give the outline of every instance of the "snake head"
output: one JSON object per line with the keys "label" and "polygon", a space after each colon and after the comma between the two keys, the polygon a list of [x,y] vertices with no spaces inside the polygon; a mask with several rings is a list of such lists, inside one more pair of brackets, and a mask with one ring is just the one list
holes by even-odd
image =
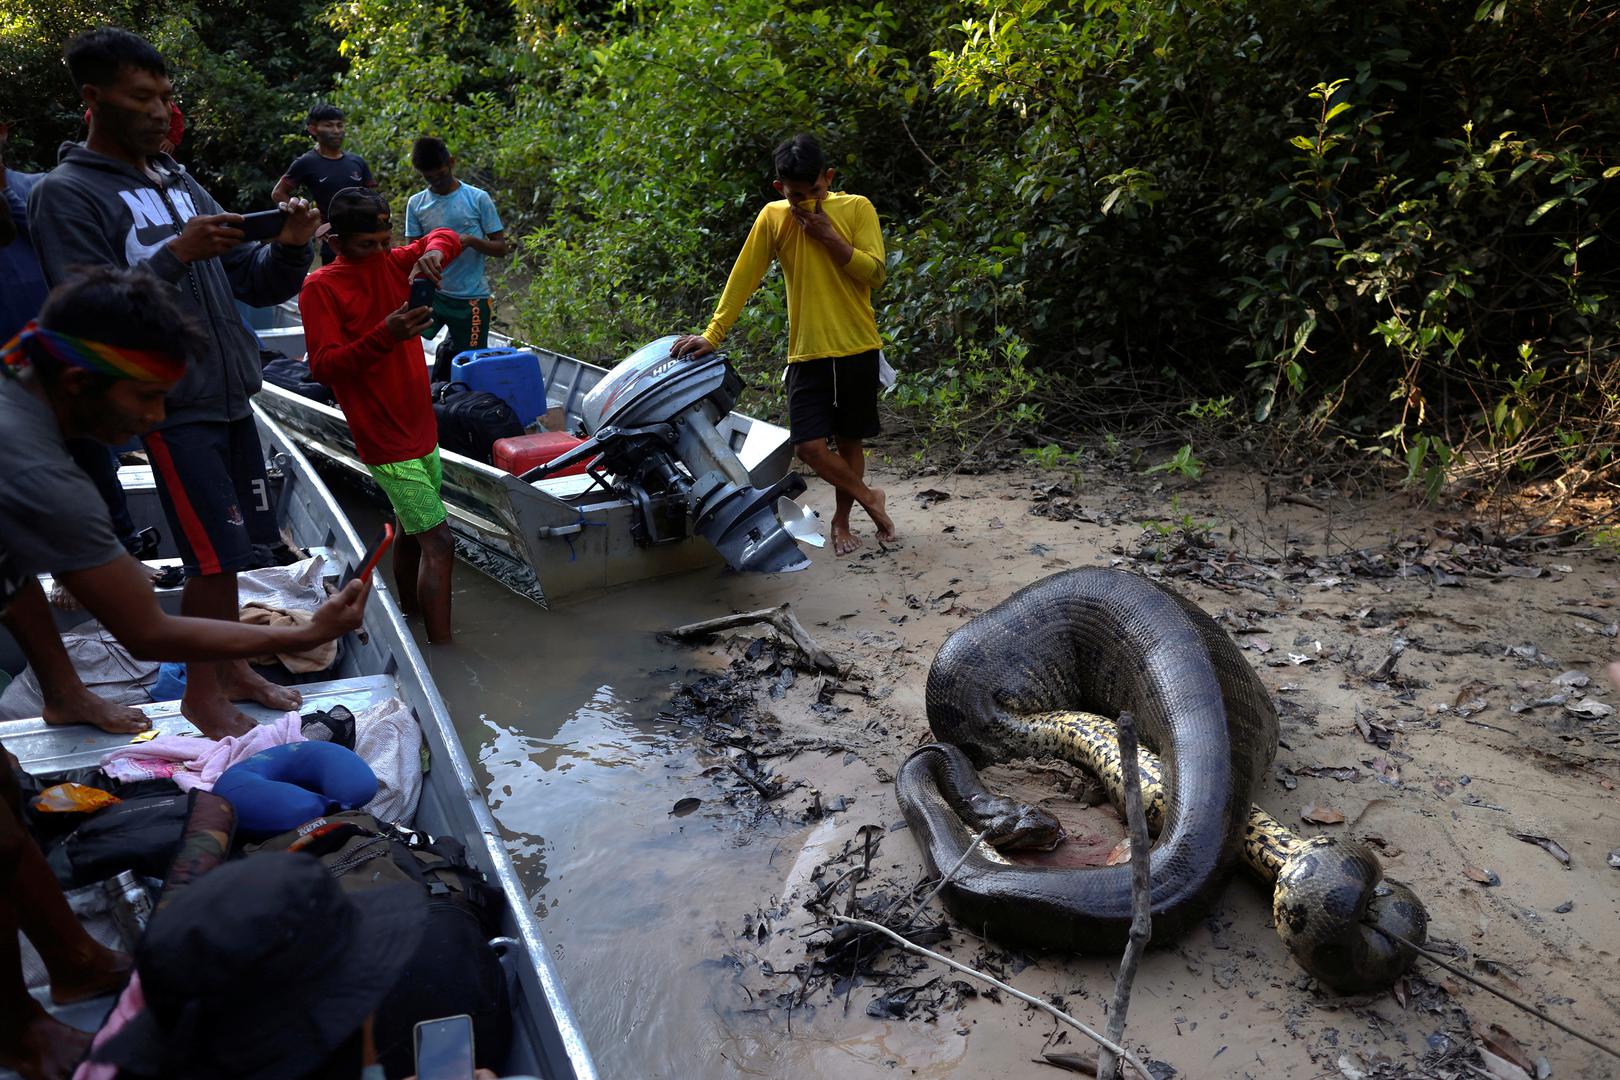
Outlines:
{"label": "snake head", "polygon": [[1405,971],[1415,957],[1413,950],[1380,931],[1388,931],[1420,946],[1426,937],[1427,913],[1421,902],[1404,884],[1383,881],[1378,859],[1362,844],[1317,836],[1303,843],[1286,859],[1278,875],[1273,896],[1273,912],[1277,930],[1297,962],[1310,974],[1340,993],[1354,993],[1387,988]]}
{"label": "snake head", "polygon": [[1006,850],[1021,849],[1053,850],[1065,837],[1065,831],[1054,816],[1038,807],[1009,798],[987,795],[968,799],[974,826],[984,831],[983,839],[993,847]]}

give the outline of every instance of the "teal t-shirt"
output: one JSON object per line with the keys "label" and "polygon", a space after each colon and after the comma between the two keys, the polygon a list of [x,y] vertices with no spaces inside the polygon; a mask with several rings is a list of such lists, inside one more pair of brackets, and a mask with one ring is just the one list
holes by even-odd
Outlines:
{"label": "teal t-shirt", "polygon": [[[491,198],[485,191],[463,182],[451,193],[440,196],[429,190],[421,190],[409,198],[406,210],[405,233],[408,240],[421,237],[437,228],[448,228],[459,234],[483,238],[503,230],[503,225]],[[465,248],[443,273],[439,286],[439,293],[455,298],[472,299],[489,297],[490,291],[485,272],[485,255]]]}

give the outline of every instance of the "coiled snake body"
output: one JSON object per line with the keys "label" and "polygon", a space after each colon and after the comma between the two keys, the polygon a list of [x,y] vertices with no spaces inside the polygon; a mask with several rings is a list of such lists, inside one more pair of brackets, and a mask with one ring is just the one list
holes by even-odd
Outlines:
{"label": "coiled snake body", "polygon": [[1224,631],[1200,608],[1143,577],[1118,571],[1084,568],[1037,581],[964,625],[943,644],[928,674],[925,707],[936,742],[913,752],[895,779],[901,809],[936,873],[959,865],[942,895],[951,912],[972,928],[1020,944],[1085,951],[1118,948],[1127,937],[1131,915],[1130,866],[1067,868],[1014,865],[992,847],[1053,846],[1062,830],[1048,814],[986,792],[973,767],[1028,755],[1061,757],[1098,774],[1116,806],[1124,801],[1113,716],[1131,710],[1144,743],[1160,755],[1140,754],[1139,769],[1149,827],[1157,836],[1150,855],[1153,939],[1163,943],[1204,915],[1239,859],[1276,883],[1272,903],[1277,928],[1298,963],[1341,993],[1387,986],[1407,967],[1413,954],[1374,928],[1380,926],[1421,945],[1427,925],[1423,904],[1403,885],[1382,881],[1378,860],[1361,844],[1295,836],[1250,801],[1277,748],[1278,720],[1265,688]]}

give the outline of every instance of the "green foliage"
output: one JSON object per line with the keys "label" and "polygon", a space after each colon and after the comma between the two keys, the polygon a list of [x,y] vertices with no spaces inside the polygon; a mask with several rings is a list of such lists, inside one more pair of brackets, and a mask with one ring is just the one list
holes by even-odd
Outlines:
{"label": "green foliage", "polygon": [[1590,531],[1587,536],[1588,541],[1612,555],[1620,552],[1620,526],[1606,526]]}
{"label": "green foliage", "polygon": [[[1171,512],[1180,516],[1163,519],[1147,519],[1138,523],[1144,533],[1144,540],[1155,541],[1173,540],[1182,547],[1211,547],[1211,534],[1216,522],[1196,519],[1190,512],[1182,510],[1178,495],[1171,495]],[[1164,545],[1154,545],[1154,561],[1165,561],[1168,553]]]}
{"label": "green foliage", "polygon": [[1164,461],[1145,470],[1146,474],[1162,473],[1178,475],[1191,480],[1198,480],[1202,475],[1206,466],[1194,455],[1193,447],[1189,444],[1185,444],[1173,455]]}
{"label": "green foliage", "polygon": [[[351,114],[351,137],[397,202],[418,184],[404,160],[415,135],[445,136],[466,176],[490,189],[521,249],[505,264],[499,317],[521,336],[595,359],[611,359],[655,335],[703,327],[743,238],[771,191],[770,149],[797,129],[820,136],[844,189],[871,197],[884,223],[889,280],[874,296],[887,349],[904,376],[890,399],[939,447],[960,451],[1013,432],[1027,445],[1072,444],[1087,414],[1062,396],[1075,387],[1125,410],[1141,406],[1125,387],[1168,384],[1198,445],[1215,434],[1332,440],[1409,470],[1415,484],[1597,470],[1620,443],[1620,302],[1613,245],[1620,136],[1620,25],[1606,9],[1533,0],[1467,10],[1436,0],[1347,5],[1321,0],[1192,0],[1158,5],[1111,0],[883,0],[628,0],[611,6],[564,0],[306,0],[284,9],[191,0],[156,15],[125,0],[47,0],[0,20],[0,112],[48,119],[12,146],[29,161],[71,130],[75,111],[54,55],[67,31],[106,17],[150,30],[185,63],[180,82],[199,124],[193,167],[244,196],[262,190],[300,139],[296,115],[329,87]],[[788,321],[780,275],[770,274],[726,344],[755,386],[745,408],[773,410]]]}
{"label": "green foliage", "polygon": [[118,0],[51,0],[0,10],[0,117],[13,127],[6,151],[7,165],[39,171],[54,166],[58,143],[84,137],[83,105],[62,61],[63,47],[74,34],[101,25],[121,26],[146,36],[166,57],[187,128],[178,157],[228,209],[261,209],[286,164],[306,147],[301,121],[309,106],[326,92],[341,66],[335,41],[317,29],[323,0],[264,5],[238,0],[193,0],[156,6]]}
{"label": "green foliage", "polygon": [[1042,446],[1024,448],[1019,452],[1027,461],[1041,469],[1056,470],[1077,467],[1080,463],[1080,453],[1067,451],[1055,444],[1047,444]]}
{"label": "green foliage", "polygon": [[1454,452],[1439,439],[1423,433],[1417,433],[1410,441],[1405,458],[1407,467],[1405,485],[1410,489],[1421,489],[1426,501],[1433,503],[1439,498],[1447,479],[1448,471],[1454,461]]}
{"label": "green foliage", "polygon": [[972,345],[963,349],[949,365],[905,372],[899,377],[893,397],[898,406],[922,412],[930,418],[930,427],[924,434],[925,450],[937,447],[959,451],[981,444],[996,435],[1034,427],[1040,420],[1040,406],[1028,400],[1038,385],[1039,373],[1025,365],[1029,346],[1003,329],[997,346]]}

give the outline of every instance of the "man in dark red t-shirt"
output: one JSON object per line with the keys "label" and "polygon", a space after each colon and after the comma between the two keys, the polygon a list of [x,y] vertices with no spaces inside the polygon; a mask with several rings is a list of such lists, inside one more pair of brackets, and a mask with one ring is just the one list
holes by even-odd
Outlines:
{"label": "man in dark red t-shirt", "polygon": [[311,376],[331,388],[348,421],[359,457],[391,502],[400,528],[394,563],[401,607],[407,614],[424,613],[429,642],[450,642],[450,587],[453,545],[440,492],[442,480],[436,424],[421,336],[432,319],[431,306],[409,307],[410,280],[423,275],[437,281],[444,268],[461,253],[461,241],[454,231],[439,228],[403,247],[390,249],[391,223],[387,202],[373,190],[355,187],[338,192],[330,202],[328,242],[338,258],[308,276],[299,297]]}

